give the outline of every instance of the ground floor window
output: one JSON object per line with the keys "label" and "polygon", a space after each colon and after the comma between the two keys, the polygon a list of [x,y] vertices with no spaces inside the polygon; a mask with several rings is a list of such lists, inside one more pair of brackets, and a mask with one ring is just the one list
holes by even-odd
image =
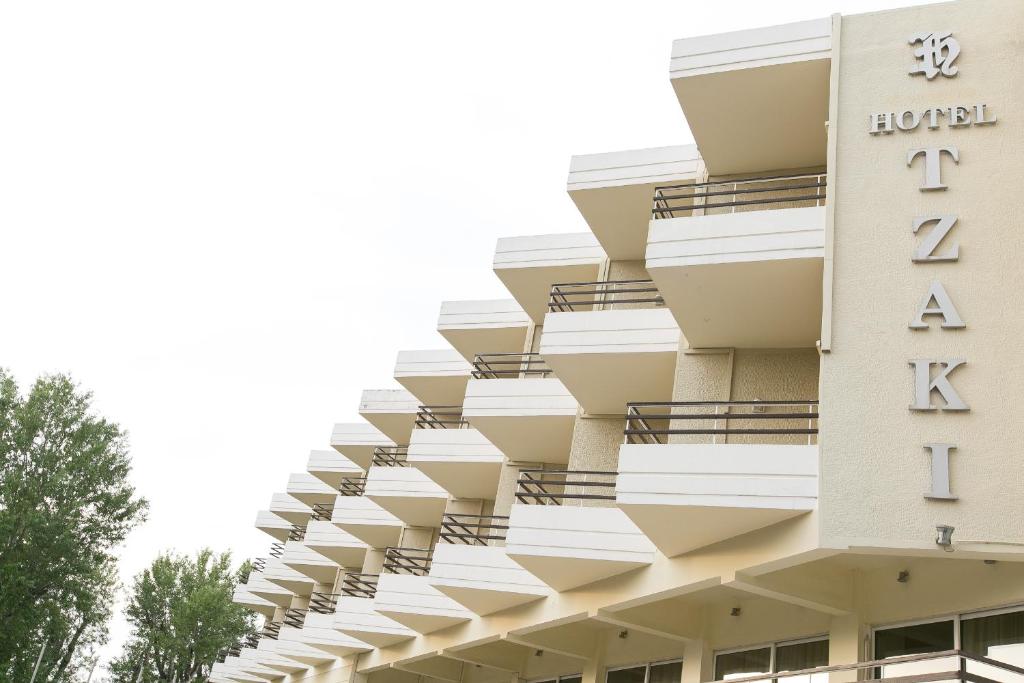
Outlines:
{"label": "ground floor window", "polygon": [[672,660],[611,669],[607,670],[606,679],[607,683],[680,683],[682,671],[682,660]]}
{"label": "ground floor window", "polygon": [[[764,674],[783,673],[828,665],[828,637],[817,637],[811,639],[774,643],[757,647],[718,652],[715,656],[715,680],[728,680]],[[776,679],[790,683],[817,683],[828,679],[828,673],[796,676],[780,676]]]}
{"label": "ground floor window", "polygon": [[576,673],[570,675],[560,676],[552,678],[539,679],[531,682],[532,683],[581,683],[582,677],[580,673]]}

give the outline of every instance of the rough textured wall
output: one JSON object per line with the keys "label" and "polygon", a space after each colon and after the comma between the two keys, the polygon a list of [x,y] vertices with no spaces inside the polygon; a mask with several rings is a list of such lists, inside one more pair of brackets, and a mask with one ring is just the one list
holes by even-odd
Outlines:
{"label": "rough textured wall", "polygon": [[[753,350],[739,349],[734,353],[731,401],[809,401],[818,399],[819,371],[819,355],[814,349]],[[795,419],[744,419],[729,420],[732,428],[805,429],[816,427],[816,421]],[[767,443],[806,444],[814,441],[813,435],[793,434],[773,435],[728,435],[728,443]],[[809,404],[758,408],[759,414],[810,413],[815,409]],[[754,409],[738,407],[730,411],[741,415]]]}
{"label": "rough textured wall", "polygon": [[[568,466],[569,470],[579,471],[616,472],[618,464],[618,451],[623,439],[624,420],[617,418],[596,418],[580,416],[576,419]],[[613,495],[614,489],[603,487],[569,486],[566,491],[571,493]],[[574,475],[574,480],[600,482],[614,482],[614,476],[595,474]],[[614,501],[586,499],[566,501],[566,504],[607,507],[613,505]]]}
{"label": "rough textured wall", "polygon": [[384,553],[383,549],[369,548],[365,555],[361,573],[372,574],[379,574],[383,565]]}

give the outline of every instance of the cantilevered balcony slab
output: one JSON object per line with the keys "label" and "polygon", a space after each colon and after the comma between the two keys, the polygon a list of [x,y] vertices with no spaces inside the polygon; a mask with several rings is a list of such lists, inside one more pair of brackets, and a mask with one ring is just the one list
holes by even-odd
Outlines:
{"label": "cantilevered balcony slab", "polygon": [[652,220],[646,262],[648,270],[691,347],[782,348],[813,347],[820,337],[825,230],[825,206],[802,207]]}
{"label": "cantilevered balcony slab", "polygon": [[511,511],[505,551],[508,557],[555,590],[564,591],[649,565],[653,562],[656,550],[654,545],[622,510],[616,508],[514,504]]}
{"label": "cantilevered balcony slab", "polygon": [[[283,558],[268,558],[262,575],[268,581],[284,588],[299,596],[308,596],[312,593],[315,583],[314,579],[284,563]],[[326,561],[324,557],[320,559]]]}
{"label": "cantilevered balcony slab", "polygon": [[308,549],[329,559],[340,567],[348,567],[361,568],[368,547],[366,543],[340,528],[331,521],[311,521],[307,526],[303,543]]}
{"label": "cantilevered balcony slab", "polygon": [[397,444],[373,425],[365,422],[343,423],[335,424],[332,433],[330,446],[364,470],[369,469],[375,448],[386,448],[393,447]]}
{"label": "cantilevered balcony slab", "polygon": [[280,631],[275,650],[277,654],[300,663],[309,667],[318,667],[337,661],[337,656],[323,649],[311,645],[301,640],[301,629],[285,626]]}
{"label": "cantilevered balcony slab", "polygon": [[261,664],[284,674],[292,674],[305,671],[309,666],[292,658],[283,656],[277,652],[277,640],[266,638],[262,638],[259,642],[256,649],[256,661]]}
{"label": "cantilevered balcony slab", "polygon": [[250,592],[248,584],[238,584],[234,589],[232,601],[264,616],[270,618],[273,616],[278,605],[274,602]]}
{"label": "cantilevered balcony slab", "polygon": [[399,352],[394,371],[394,378],[419,401],[421,405],[440,406],[461,405],[465,391],[465,386],[471,374],[472,366],[459,352],[453,349],[441,349],[439,350],[412,350]]}
{"label": "cantilevered balcony slab", "polygon": [[364,496],[377,504],[409,526],[434,527],[439,525],[449,498],[449,493],[415,467],[395,467],[373,466],[367,476],[365,492]]}
{"label": "cantilevered balcony slab", "polygon": [[373,646],[335,629],[336,614],[321,614],[310,612],[305,615],[304,624],[301,629],[283,628],[279,640],[294,640],[324,651],[336,657],[342,657],[357,653],[372,650]]}
{"label": "cantilevered balcony slab", "polygon": [[419,633],[426,634],[470,619],[474,614],[432,586],[427,576],[383,574],[379,580],[373,606],[375,611],[398,622]]}
{"label": "cantilevered balcony slab", "polygon": [[434,549],[429,577],[430,585],[476,614],[485,615],[544,598],[553,591],[549,587],[509,558],[504,547],[439,543]]}
{"label": "cantilevered balcony slab", "polygon": [[335,612],[334,628],[345,634],[377,647],[386,647],[415,637],[418,632],[374,610],[374,598],[352,597],[340,597]]}
{"label": "cantilevered balcony slab", "polygon": [[498,481],[504,459],[502,452],[485,438],[477,429],[414,429],[406,461],[408,465],[421,471],[442,488],[456,498],[493,500],[496,495]]}
{"label": "cantilevered balcony slab", "polygon": [[537,325],[544,324],[549,293],[553,284],[568,282],[591,281],[597,279],[606,255],[592,232],[502,238],[498,240],[493,265],[494,271],[519,304]]}
{"label": "cantilevered balcony slab", "polygon": [[340,496],[335,504],[331,522],[346,532],[373,548],[381,548],[397,545],[403,528],[403,522],[369,498],[362,496]]}
{"label": "cantilevered balcony slab", "polygon": [[351,460],[335,450],[311,450],[307,464],[307,472],[336,491],[344,478],[357,477],[363,474],[363,469]]}
{"label": "cantilevered balcony slab", "polygon": [[620,448],[616,494],[616,504],[666,556],[671,556],[720,541],[806,513],[816,507],[818,486],[818,446],[812,445],[761,444],[624,444]]}
{"label": "cantilevered balcony slab", "polygon": [[300,526],[304,526],[311,516],[313,511],[310,506],[303,503],[290,495],[286,493],[274,493],[272,497],[270,505],[270,512],[279,517],[284,519],[290,524]]}
{"label": "cantilevered balcony slab", "polygon": [[360,415],[378,429],[396,444],[407,444],[416,419],[416,415],[421,404],[413,394],[404,390],[364,390],[362,395],[359,407]]}
{"label": "cantilevered balcony slab", "polygon": [[681,336],[679,328],[668,308],[661,307],[639,309],[553,312],[548,314],[541,339],[540,352],[561,381],[589,414],[623,414],[627,401],[662,401],[671,399],[677,354]]}
{"label": "cantilevered balcony slab", "polygon": [[238,667],[237,662],[238,657],[227,657],[224,662],[219,662],[215,663],[215,670],[213,675],[238,683],[266,683],[270,677],[259,676],[245,671]]}
{"label": "cantilevered balcony slab", "polygon": [[[643,258],[654,190],[659,185],[692,183],[697,181],[701,163],[696,146],[688,145],[574,156],[571,161],[567,187],[568,193],[609,257],[616,260],[635,260]],[[561,282],[573,282],[572,278]]]}
{"label": "cantilevered balcony slab", "polygon": [[514,299],[499,300],[446,301],[442,303],[438,323],[438,332],[470,363],[477,354],[485,352],[502,353],[518,353],[524,351],[530,318]]}
{"label": "cantilevered balcony slab", "polygon": [[289,475],[286,492],[291,496],[302,503],[310,507],[318,505],[329,507],[333,506],[334,500],[338,495],[338,491],[306,471]]}
{"label": "cantilevered balcony slab", "polygon": [[268,510],[258,511],[255,524],[256,528],[271,536],[276,540],[280,542],[286,541],[293,528],[293,524],[285,519]]}
{"label": "cantilevered balcony slab", "polygon": [[[252,571],[249,576],[248,580],[244,587],[248,593],[257,598],[265,600],[279,607],[288,607],[294,595],[292,591],[266,578],[264,572]],[[273,558],[266,562],[276,562]]]}
{"label": "cantilevered balcony slab", "polygon": [[285,565],[306,576],[320,584],[332,585],[340,566],[332,560],[306,546],[305,542],[289,541],[285,544],[283,554],[280,559]]}
{"label": "cantilevered balcony slab", "polygon": [[237,669],[253,675],[259,676],[268,680],[277,680],[284,677],[285,673],[267,666],[258,662],[257,649],[245,647],[241,649],[237,658],[233,660]]}
{"label": "cantilevered balcony slab", "polygon": [[676,40],[673,44],[670,68],[670,78],[688,124],[710,173],[715,175],[745,173],[767,169],[791,169],[823,165],[825,161],[831,55],[831,18],[825,18],[763,28]]}
{"label": "cantilevered balcony slab", "polygon": [[576,399],[557,378],[524,378],[473,379],[469,381],[462,415],[467,421],[511,460],[531,462],[567,463],[578,406]]}

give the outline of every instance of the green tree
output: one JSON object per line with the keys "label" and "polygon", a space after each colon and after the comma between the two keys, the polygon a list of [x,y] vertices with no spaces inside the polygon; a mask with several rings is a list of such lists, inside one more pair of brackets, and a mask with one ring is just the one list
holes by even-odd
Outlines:
{"label": "green tree", "polygon": [[105,642],[110,609],[116,588],[116,562],[112,551],[144,517],[147,504],[128,482],[130,467],[126,435],[118,426],[92,413],[90,392],[81,391],[66,375],[44,376],[35,382],[27,397],[21,395],[14,379],[0,368],[0,634],[0,681],[28,681],[40,650],[46,645],[37,682],[69,681],[88,656],[86,652]]}
{"label": "green tree", "polygon": [[235,586],[245,581],[251,569],[247,561],[237,570],[231,570],[230,553],[216,554],[205,548],[192,558],[171,553],[159,555],[149,567],[135,576],[125,614],[134,632],[121,656],[109,665],[112,680],[127,683],[134,682],[142,665],[142,680],[151,683],[159,681],[186,683],[206,681],[218,652],[237,643],[255,632],[255,619],[250,612],[232,601]]}

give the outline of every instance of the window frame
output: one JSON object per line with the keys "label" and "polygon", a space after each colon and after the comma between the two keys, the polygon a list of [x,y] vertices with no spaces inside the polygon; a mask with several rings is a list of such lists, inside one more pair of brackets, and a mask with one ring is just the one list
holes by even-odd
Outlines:
{"label": "window frame", "polygon": [[717,681],[721,680],[718,671],[717,662],[718,656],[768,648],[770,650],[769,657],[769,665],[770,671],[763,673],[767,675],[783,674],[788,673],[775,671],[777,667],[776,656],[776,649],[781,646],[789,646],[815,642],[830,641],[830,632],[806,637],[777,641],[763,642],[753,645],[722,649],[713,651],[713,680]]}
{"label": "window frame", "polygon": [[871,659],[877,658],[876,637],[877,632],[891,629],[950,621],[953,625],[953,639],[954,649],[960,649],[962,644],[961,637],[961,627],[963,621],[1018,612],[1024,612],[1024,602],[996,608],[988,608],[941,615],[941,616],[876,625],[871,627]]}
{"label": "window frame", "polygon": [[608,683],[608,678],[609,674],[615,671],[644,667],[644,683],[650,683],[650,670],[652,666],[668,664],[683,664],[683,657],[677,657],[668,659],[644,662],[635,662],[630,664],[620,665],[605,668],[604,679],[604,683]]}

